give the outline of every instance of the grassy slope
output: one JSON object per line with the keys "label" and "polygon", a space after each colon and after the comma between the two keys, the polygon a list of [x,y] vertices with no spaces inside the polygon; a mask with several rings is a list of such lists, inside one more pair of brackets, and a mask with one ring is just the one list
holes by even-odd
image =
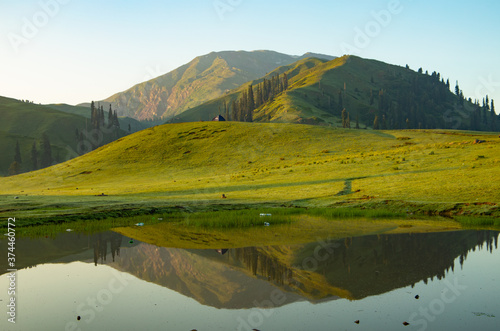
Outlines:
{"label": "grassy slope", "polygon": [[54,158],[59,154],[59,159],[64,160],[74,156],[70,151],[76,149],[75,130],[85,128],[85,120],[83,117],[59,111],[46,106],[25,103],[14,99],[0,97],[0,113],[2,117],[0,124],[0,151],[2,156],[0,159],[0,174],[5,174],[14,157],[14,149],[16,140],[19,140],[23,165],[23,170],[29,170],[31,166],[30,153],[32,145],[34,140],[40,141],[44,132],[48,135],[52,145]]}
{"label": "grassy slope", "polygon": [[[353,130],[291,124],[268,124],[225,122],[199,122],[165,125],[148,129],[126,137],[79,158],[36,172],[0,179],[3,194],[0,198],[1,215],[8,217],[14,213],[20,217],[67,214],[147,206],[230,204],[245,205],[255,203],[283,203],[307,206],[326,206],[338,203],[362,204],[373,207],[385,205],[386,201],[406,201],[405,209],[412,205],[427,204],[430,211],[449,211],[471,208],[477,213],[498,214],[500,169],[500,140],[498,136],[463,132],[421,131],[385,131]],[[484,144],[471,144],[477,138],[487,140]],[[20,200],[13,200],[11,195],[21,195]],[[95,197],[103,192],[109,197]],[[219,199],[223,192],[229,199]]]}
{"label": "grassy slope", "polygon": [[189,122],[201,120],[210,120],[219,114],[223,112],[223,106],[224,102],[230,106],[232,100],[235,100],[240,97],[242,92],[248,89],[249,84],[255,85],[261,83],[264,78],[269,80],[277,74],[281,75],[286,72],[290,79],[310,69],[327,62],[326,60],[314,58],[306,58],[287,65],[281,66],[270,72],[261,78],[255,79],[244,84],[233,90],[227,94],[211,100],[200,105],[187,110],[183,112],[171,120],[170,122],[180,123],[181,122]]}
{"label": "grassy slope", "polygon": [[[287,73],[289,80],[289,89],[275,97],[273,101],[262,106],[254,111],[254,121],[263,122],[293,122],[341,126],[341,109],[338,105],[339,99],[339,91],[345,91],[343,98],[343,107],[350,113],[351,127],[355,127],[355,119],[358,114],[361,127],[372,126],[378,107],[379,90],[384,90],[386,100],[392,100],[390,109],[385,110],[388,123],[393,128],[406,128],[405,118],[410,118],[416,128],[420,122],[423,128],[445,127],[456,123],[452,120],[446,123],[444,113],[451,118],[461,118],[464,125],[468,126],[468,120],[459,115],[472,113],[473,105],[465,101],[464,109],[459,112],[456,108],[456,97],[434,78],[408,69],[374,60],[365,59],[354,56],[344,56],[327,62],[322,60],[315,63],[302,60],[290,65],[280,67],[266,77],[268,78],[276,73]],[[224,100],[229,104],[231,100],[239,96],[249,83],[234,90],[230,94],[203,104],[177,116],[176,122],[193,121],[212,118],[219,113]],[[395,102],[402,95],[407,95],[417,93],[419,100],[426,100],[426,107],[416,104],[406,105]],[[259,79],[250,82],[254,85],[263,80]],[[436,91],[442,91],[440,98],[436,97]],[[370,100],[370,93],[374,95],[372,104]],[[395,115],[397,108],[402,113]],[[411,109],[415,112],[412,116]]]}

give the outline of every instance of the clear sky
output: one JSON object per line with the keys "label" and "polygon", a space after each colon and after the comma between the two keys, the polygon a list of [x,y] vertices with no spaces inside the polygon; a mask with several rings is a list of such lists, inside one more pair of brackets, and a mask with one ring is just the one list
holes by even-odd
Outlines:
{"label": "clear sky", "polygon": [[168,72],[200,55],[214,51],[267,49],[299,56],[307,51],[339,56],[348,53],[400,65],[408,64],[412,68],[438,72],[454,86],[457,79],[466,97],[482,99],[487,94],[498,102],[497,113],[500,108],[500,2],[496,0],[460,1],[414,0],[321,0],[298,1],[294,0],[165,0],[100,0],[0,0],[0,95],[43,103],[66,103],[73,104],[103,99],[143,81]]}

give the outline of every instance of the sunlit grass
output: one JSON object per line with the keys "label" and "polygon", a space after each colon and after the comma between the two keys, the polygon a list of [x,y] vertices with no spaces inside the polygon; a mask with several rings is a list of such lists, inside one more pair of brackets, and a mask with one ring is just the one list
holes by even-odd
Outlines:
{"label": "sunlit grass", "polygon": [[394,212],[387,210],[377,210],[349,208],[275,208],[270,207],[266,208],[196,212],[182,212],[178,211],[151,215],[138,215],[130,217],[110,217],[99,219],[67,221],[58,223],[44,224],[35,223],[31,225],[16,228],[19,236],[26,237],[54,236],[61,232],[74,231],[84,233],[94,233],[108,230],[116,227],[139,226],[148,226],[160,223],[169,223],[192,229],[200,228],[209,229],[223,229],[246,228],[264,226],[273,226],[285,224],[293,224],[302,218],[311,216],[333,221],[355,219],[404,219],[407,214]]}
{"label": "sunlit grass", "polygon": [[403,218],[407,216],[406,213],[390,211],[391,210],[377,209],[373,210],[369,209],[343,208],[315,208],[307,210],[307,214],[316,216],[320,216],[330,218],[368,218],[373,219],[382,218],[386,219],[391,218]]}
{"label": "sunlit grass", "polygon": [[[32,173],[0,179],[3,194],[0,198],[0,227],[7,217],[17,216],[21,222],[33,219],[45,220],[76,215],[99,218],[126,216],[128,210],[142,210],[147,214],[147,209],[195,205],[198,210],[212,210],[208,206],[225,206],[229,209],[267,204],[308,207],[328,207],[342,203],[366,204],[383,208],[382,202],[387,201],[388,206],[397,202],[402,210],[390,212],[402,212],[416,204],[432,206],[433,210],[419,210],[423,212],[451,212],[464,208],[478,216],[490,210],[492,217],[498,214],[494,206],[500,202],[498,187],[500,180],[500,139],[495,135],[446,131],[388,131],[352,130],[293,124],[272,124],[221,122],[198,122],[159,126],[136,133],[74,160]],[[488,141],[483,144],[472,144],[476,138]],[[221,199],[223,193],[228,199]]]}
{"label": "sunlit grass", "polygon": [[456,219],[459,223],[466,227],[476,227],[480,226],[491,227],[500,227],[500,219],[496,218],[496,219],[488,217],[478,217],[462,216],[458,216]]}

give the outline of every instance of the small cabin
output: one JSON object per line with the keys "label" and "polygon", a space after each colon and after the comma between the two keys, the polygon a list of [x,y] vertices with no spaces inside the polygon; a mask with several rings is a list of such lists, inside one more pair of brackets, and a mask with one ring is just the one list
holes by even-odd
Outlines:
{"label": "small cabin", "polygon": [[211,120],[213,121],[226,121],[226,119],[221,115],[220,115],[216,116],[216,117]]}

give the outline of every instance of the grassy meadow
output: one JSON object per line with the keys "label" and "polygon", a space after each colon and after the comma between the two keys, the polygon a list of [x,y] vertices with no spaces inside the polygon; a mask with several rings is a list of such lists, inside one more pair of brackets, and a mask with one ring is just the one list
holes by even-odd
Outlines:
{"label": "grassy meadow", "polygon": [[[66,220],[132,216],[139,214],[149,214],[168,209],[184,212],[287,206],[314,208],[337,207],[352,207],[358,209],[387,210],[394,213],[464,216],[500,217],[498,206],[500,199],[500,139],[497,134],[456,131],[432,131],[410,130],[386,131],[360,130],[277,123],[200,122],[157,126],[120,139],[83,156],[49,168],[12,177],[0,178],[0,213],[3,227],[8,217],[16,217],[27,224]],[[480,144],[474,144],[475,139],[486,140]]]}

